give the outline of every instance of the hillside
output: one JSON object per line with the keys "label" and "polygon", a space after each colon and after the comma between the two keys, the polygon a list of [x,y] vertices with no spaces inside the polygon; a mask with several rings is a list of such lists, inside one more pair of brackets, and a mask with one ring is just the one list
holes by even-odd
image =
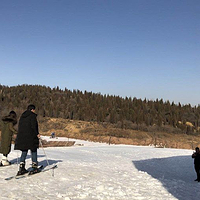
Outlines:
{"label": "hillside", "polygon": [[196,135],[200,134],[200,106],[192,107],[190,104],[186,105],[176,104],[173,102],[166,101],[156,99],[156,101],[144,99],[144,100],[128,97],[123,98],[118,96],[108,95],[103,95],[98,93],[76,90],[71,91],[66,88],[62,91],[59,87],[53,88],[37,85],[21,85],[10,87],[0,85],[0,117],[6,115],[10,110],[14,110],[19,117],[26,108],[28,104],[35,104],[38,116],[43,117],[59,118],[73,120],[79,120],[87,122],[97,122],[102,124],[107,123],[111,123],[114,127],[124,129],[138,130],[148,132],[164,132],[178,134]]}
{"label": "hillside", "polygon": [[36,111],[40,125],[40,130],[42,134],[49,135],[54,132],[59,136],[64,136],[74,138],[84,139],[109,143],[118,144],[153,145],[161,147],[183,148],[190,149],[200,144],[199,138],[200,132],[200,106],[182,105],[167,101],[165,102],[161,99],[152,100],[132,98],[98,94],[91,92],[75,90],[71,91],[66,88],[62,91],[59,87],[53,88],[37,85],[20,85],[11,87],[0,85],[0,118],[13,110],[17,113],[18,119],[29,103],[36,104]]}
{"label": "hillside", "polygon": [[148,132],[126,129],[116,128],[113,124],[109,123],[85,122],[86,121],[64,119],[54,118],[43,118],[39,120],[40,132],[43,135],[50,136],[52,132],[55,132],[56,136],[59,136],[78,139],[87,140],[97,142],[101,142],[115,144],[120,144],[143,145],[154,145],[158,147],[175,148],[189,149],[193,149],[197,146],[200,146],[200,139],[198,136],[194,136],[183,134],[179,134],[152,132]]}

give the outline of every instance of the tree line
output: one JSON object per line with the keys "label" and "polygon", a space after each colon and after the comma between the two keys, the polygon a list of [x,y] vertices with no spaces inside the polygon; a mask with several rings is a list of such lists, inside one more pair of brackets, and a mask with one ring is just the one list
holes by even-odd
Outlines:
{"label": "tree line", "polygon": [[46,86],[36,85],[20,85],[11,87],[2,85],[0,85],[0,117],[7,114],[11,110],[15,110],[19,116],[26,108],[28,104],[35,104],[37,108],[37,112],[40,117],[62,118],[74,120],[93,121],[101,123],[113,123],[116,127],[124,129],[135,129],[145,131],[165,131],[175,133],[196,134],[200,133],[199,125],[200,121],[200,105],[192,107],[190,104],[184,105],[172,103],[168,101],[163,101],[163,99],[150,100],[144,99],[144,100],[128,97],[123,98],[119,96],[105,95],[98,93],[76,90],[71,91],[66,88],[63,90],[58,87],[52,88]]}

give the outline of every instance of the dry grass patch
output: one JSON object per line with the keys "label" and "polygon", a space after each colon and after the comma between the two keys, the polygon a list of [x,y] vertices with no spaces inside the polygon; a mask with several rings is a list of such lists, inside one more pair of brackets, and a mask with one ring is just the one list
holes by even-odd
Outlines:
{"label": "dry grass patch", "polygon": [[74,120],[63,119],[53,118],[43,118],[39,122],[40,131],[42,135],[46,135],[50,136],[52,132],[55,132],[57,137],[65,137],[86,140],[97,142],[103,142],[115,144],[119,144],[142,145],[154,145],[158,147],[174,148],[193,149],[197,146],[200,146],[200,139],[198,136],[194,136],[183,134],[178,134],[162,132],[155,132],[157,131],[152,132],[138,131],[129,129],[125,129],[117,128],[113,125],[108,123],[103,123],[89,122]]}

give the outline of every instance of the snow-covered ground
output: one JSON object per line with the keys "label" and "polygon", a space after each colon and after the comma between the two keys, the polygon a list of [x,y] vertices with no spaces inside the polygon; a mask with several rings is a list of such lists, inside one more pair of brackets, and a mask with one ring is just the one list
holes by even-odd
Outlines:
{"label": "snow-covered ground", "polygon": [[[193,166],[193,159],[191,158],[192,150],[184,150],[161,148],[147,147],[127,145],[112,145],[76,140],[76,145],[72,147],[53,147],[45,148],[45,153],[41,147],[38,151],[38,156],[39,164],[43,164],[47,169],[46,154],[50,165],[58,164],[57,169],[44,172],[24,178],[19,179],[5,180],[5,178],[15,175],[18,169],[18,165],[16,164],[6,167],[0,167],[0,200],[27,200],[46,199],[51,200],[55,199],[70,200],[140,200],[171,200],[175,199],[184,200],[195,200],[200,198],[200,183],[193,181],[196,177]],[[12,150],[8,157],[10,161],[17,163],[17,157],[21,156],[19,151]],[[29,169],[31,162],[30,155],[28,155],[26,165]],[[67,140],[67,138],[58,138],[57,140]]]}

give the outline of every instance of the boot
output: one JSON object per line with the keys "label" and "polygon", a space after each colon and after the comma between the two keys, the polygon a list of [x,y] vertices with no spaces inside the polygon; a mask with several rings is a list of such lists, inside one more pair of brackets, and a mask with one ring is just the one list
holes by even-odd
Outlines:
{"label": "boot", "polygon": [[25,163],[24,162],[20,162],[19,170],[17,174],[17,177],[19,175],[23,175],[24,174],[29,172],[25,169]]}
{"label": "boot", "polygon": [[35,169],[39,168],[38,167],[38,164],[35,162],[32,163],[32,168]]}
{"label": "boot", "polygon": [[1,163],[3,166],[7,166],[11,164],[7,159],[7,157],[6,156],[2,156],[2,160]]}
{"label": "boot", "polygon": [[32,169],[29,173],[29,175],[31,175],[39,172],[38,165],[36,162],[33,162],[32,165]]}

